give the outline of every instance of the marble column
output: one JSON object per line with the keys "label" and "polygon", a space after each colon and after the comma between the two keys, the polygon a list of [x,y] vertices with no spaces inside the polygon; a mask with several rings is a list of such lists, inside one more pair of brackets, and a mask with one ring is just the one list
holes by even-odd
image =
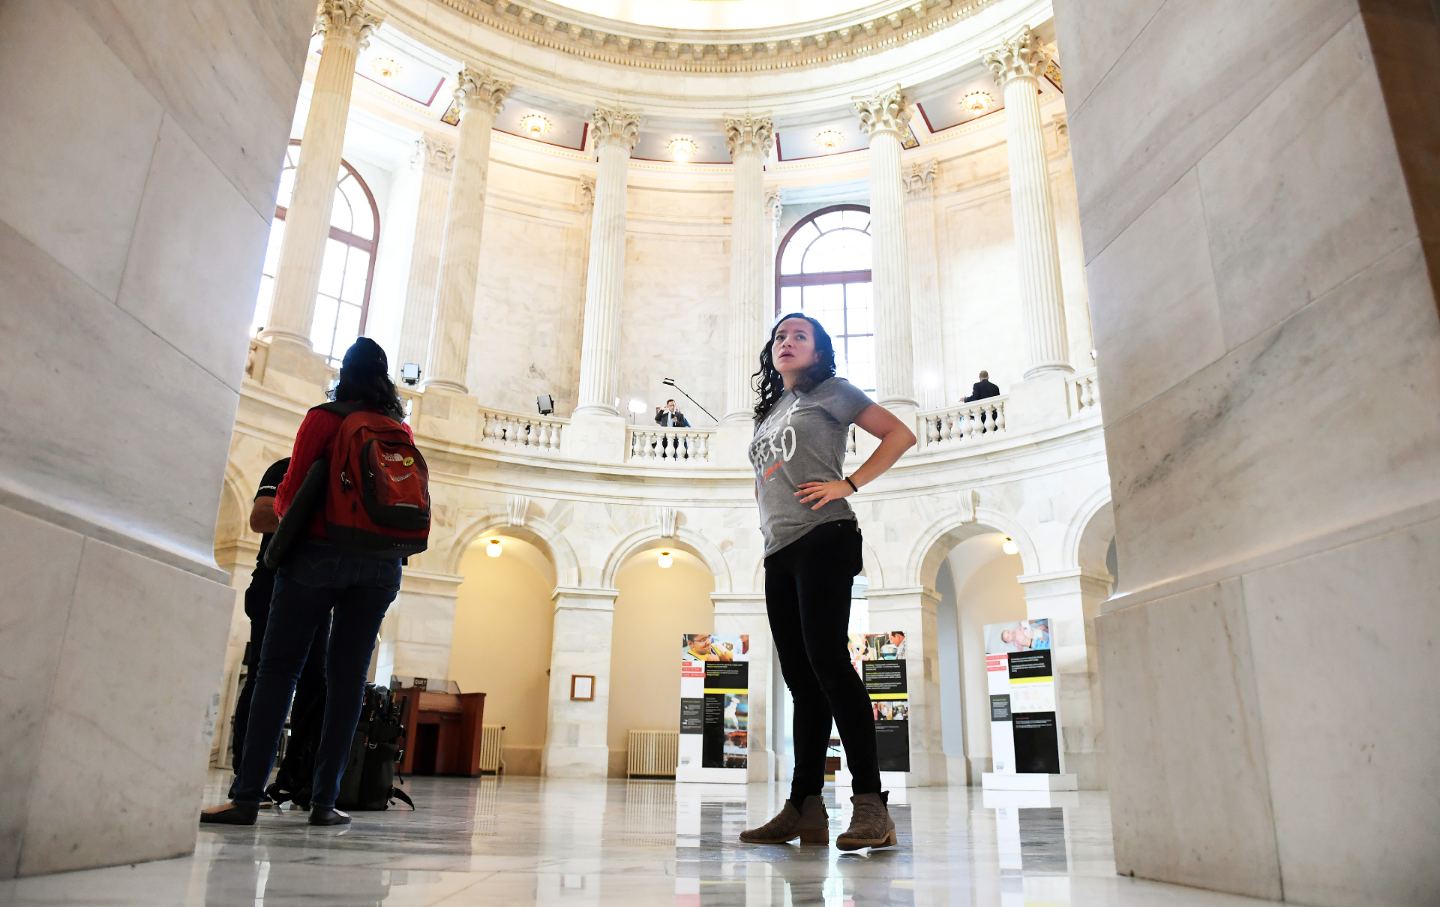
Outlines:
{"label": "marble column", "polygon": [[623,301],[626,230],[626,188],[629,157],[638,139],[639,115],[620,109],[597,107],[591,120],[598,160],[592,215],[583,323],[578,415],[620,416],[615,404],[618,385],[617,361],[620,313]]}
{"label": "marble column", "polygon": [[365,0],[324,0],[320,4],[316,29],[324,35],[320,61],[302,138],[302,150],[296,170],[294,193],[285,220],[286,228],[278,263],[271,312],[261,338],[310,350],[310,333],[329,230],[357,57],[382,19],[371,11]]}
{"label": "marble column", "polygon": [[875,311],[877,398],[882,405],[916,408],[910,310],[909,270],[904,223],[904,191],[901,175],[901,142],[912,113],[909,99],[899,85],[871,96],[853,98],[853,106],[869,139],[869,154],[873,256],[873,296]]}
{"label": "marble column", "polygon": [[909,589],[871,589],[867,593],[871,633],[903,630],[906,641],[906,670],[909,694],[909,740],[911,767],[906,780],[913,786],[942,785],[947,783],[948,773],[941,732],[937,609],[940,599],[933,591],[916,587]]}
{"label": "marble column", "polygon": [[497,78],[487,70],[477,70],[467,66],[460,74],[455,95],[460,104],[459,144],[453,169],[428,357],[430,374],[423,383],[424,388],[460,394],[467,394],[466,376],[478,278],[492,127],[514,83]]}
{"label": "marble column", "polygon": [[1027,360],[1025,378],[1051,371],[1070,372],[1056,227],[1040,114],[1038,78],[1049,61],[1038,37],[1028,27],[983,58],[1004,95],[1012,206]]}
{"label": "marble column", "polygon": [[907,245],[914,282],[912,286],[912,327],[915,381],[921,408],[925,410],[939,409],[947,403],[946,394],[937,244],[935,186],[937,162],[932,159],[906,167],[903,177],[907,198],[906,209]]}
{"label": "marble column", "polygon": [[1107,787],[1101,742],[1103,725],[1098,677],[1098,650],[1094,626],[1113,583],[1112,578],[1075,570],[1070,572],[1018,577],[1026,598],[1027,620],[1046,619],[1050,620],[1052,663],[1056,685],[1057,721],[1062,740],[1061,753],[1063,772],[1075,775],[1080,789],[1103,789]]}
{"label": "marble column", "polygon": [[732,156],[734,181],[733,186],[729,333],[725,420],[750,424],[755,395],[750,382],[756,358],[765,333],[764,309],[768,228],[765,215],[765,192],[763,184],[763,164],[773,142],[774,122],[768,117],[747,115],[726,118],[724,122],[728,147]]}
{"label": "marble column", "polygon": [[[618,593],[614,590],[561,588],[556,590],[550,671],[547,730],[542,771],[546,777],[588,778],[603,779],[608,775],[609,754],[607,738],[610,682],[611,652],[615,602]],[[571,678],[577,674],[593,678],[593,700],[571,700]]]}
{"label": "marble column", "polygon": [[782,728],[772,728],[770,707],[781,679],[772,674],[773,649],[763,593],[716,593],[711,596],[714,607],[714,634],[728,636],[748,635],[750,643],[749,656],[749,749],[748,780],[752,782],[769,781],[778,777],[775,741],[784,734]]}
{"label": "marble column", "polygon": [[401,365],[411,361],[420,365],[424,376],[429,374],[428,348],[434,313],[440,261],[444,238],[450,179],[455,160],[455,147],[447,142],[427,136],[417,140],[414,162],[421,172],[416,223],[411,256],[406,298],[398,350],[393,363],[397,376]]}

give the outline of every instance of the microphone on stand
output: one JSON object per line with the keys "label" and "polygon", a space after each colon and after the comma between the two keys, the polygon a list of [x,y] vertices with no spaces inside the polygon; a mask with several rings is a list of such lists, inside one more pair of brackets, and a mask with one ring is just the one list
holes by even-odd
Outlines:
{"label": "microphone on stand", "polygon": [[676,382],[673,378],[667,377],[662,379],[662,384],[674,388],[692,402],[697,407],[714,421],[718,423],[719,420],[694,398],[679,385]]}

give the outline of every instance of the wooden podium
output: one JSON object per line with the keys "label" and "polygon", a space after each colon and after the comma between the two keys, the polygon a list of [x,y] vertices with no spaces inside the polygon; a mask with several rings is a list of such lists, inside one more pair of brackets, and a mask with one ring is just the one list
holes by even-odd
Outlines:
{"label": "wooden podium", "polygon": [[458,694],[400,686],[395,693],[402,701],[402,721],[405,729],[404,754],[399,766],[400,774],[479,776],[485,693]]}

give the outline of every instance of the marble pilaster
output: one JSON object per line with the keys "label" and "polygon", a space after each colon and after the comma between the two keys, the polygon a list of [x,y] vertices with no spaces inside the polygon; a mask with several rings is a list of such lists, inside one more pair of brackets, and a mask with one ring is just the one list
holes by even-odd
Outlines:
{"label": "marble pilaster", "polygon": [[912,114],[910,99],[899,85],[872,95],[853,99],[853,106],[869,139],[869,156],[873,253],[873,292],[876,342],[875,359],[878,402],[889,407],[916,408],[911,330],[909,270],[904,217],[905,193],[901,176],[901,142]]}
{"label": "marble pilaster", "polygon": [[910,771],[907,777],[911,786],[943,785],[947,783],[948,773],[942,738],[940,701],[937,609],[940,599],[932,590],[917,588],[907,589],[870,589],[867,594],[871,632],[876,633],[899,630],[905,633],[909,712]]}
{"label": "marble pilaster", "polygon": [[461,106],[460,134],[447,211],[436,301],[429,346],[429,376],[423,383],[424,388],[467,394],[466,379],[471,331],[475,309],[492,127],[513,84],[486,71],[467,67],[461,71],[455,95]]}
{"label": "marble pilaster", "polygon": [[302,153],[296,169],[295,188],[285,221],[286,229],[278,263],[269,322],[261,337],[309,351],[312,320],[329,231],[337,174],[340,167],[357,57],[381,20],[363,0],[321,0],[316,29],[325,35],[302,140]]}
{"label": "marble pilaster", "polygon": [[417,213],[399,347],[393,363],[397,376],[401,365],[410,361],[421,365],[422,377],[429,373],[428,348],[437,292],[440,262],[444,241],[448,198],[456,151],[453,144],[427,136],[416,141],[415,164],[421,171]]}
{"label": "marble pilaster", "polygon": [[[608,774],[609,753],[607,737],[612,639],[615,603],[618,594],[615,590],[560,588],[555,593],[546,742],[544,747],[542,773],[548,777],[604,779]],[[571,679],[575,674],[594,677],[594,700],[571,700]]]}
{"label": "marble pilaster", "polygon": [[936,209],[935,186],[938,161],[931,159],[908,166],[902,175],[907,196],[906,210],[907,246],[910,256],[912,282],[911,307],[915,382],[921,408],[927,410],[939,408],[947,403],[945,380],[945,362],[942,342],[943,328],[939,289],[939,251],[936,239]]}
{"label": "marble pilaster", "polygon": [[602,107],[595,110],[591,120],[598,160],[592,215],[584,311],[579,400],[575,415],[620,416],[615,404],[618,389],[617,360],[619,344],[619,318],[624,296],[627,173],[630,155],[638,139],[640,116],[628,111]]}
{"label": "marble pilaster", "polygon": [[1038,78],[1049,61],[1038,37],[1027,27],[983,58],[1004,95],[1012,207],[1027,361],[1025,378],[1049,371],[1070,372],[1056,228],[1040,114]]}
{"label": "marble pilaster", "polygon": [[[455,609],[462,576],[427,572],[407,568],[403,575],[400,593],[387,615],[381,634],[381,649],[377,663],[390,665],[390,673],[406,677],[425,677],[432,683],[447,681],[454,631]],[[377,682],[388,683],[388,676],[378,676]]]}
{"label": "marble pilaster", "polygon": [[1074,571],[1018,577],[1026,598],[1027,619],[1049,619],[1051,630],[1052,658],[1057,698],[1057,721],[1062,737],[1062,763],[1064,772],[1075,775],[1080,789],[1103,789],[1107,786],[1102,748],[1103,718],[1098,670],[1098,652],[1094,623],[1110,593],[1112,578]]}

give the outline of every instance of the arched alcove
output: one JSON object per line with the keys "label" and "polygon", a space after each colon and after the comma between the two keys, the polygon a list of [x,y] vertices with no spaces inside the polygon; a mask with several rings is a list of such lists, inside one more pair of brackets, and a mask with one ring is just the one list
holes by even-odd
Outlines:
{"label": "arched alcove", "polygon": [[[655,540],[622,560],[613,576],[617,595],[612,635],[608,733],[611,777],[624,777],[628,731],[673,729],[679,724],[679,669],[682,634],[714,632],[714,610],[710,596],[716,589],[716,577],[703,559],[670,541]],[[669,553],[670,567],[660,567],[661,552]]]}
{"label": "arched alcove", "polygon": [[[539,775],[546,734],[548,703],[548,680],[554,612],[555,567],[548,552],[534,542],[517,536],[491,533],[472,541],[461,557],[458,572],[462,579],[456,601],[448,677],[464,692],[486,692],[484,724],[504,726],[503,755],[507,775]],[[490,556],[494,543],[499,542],[499,556]]]}

